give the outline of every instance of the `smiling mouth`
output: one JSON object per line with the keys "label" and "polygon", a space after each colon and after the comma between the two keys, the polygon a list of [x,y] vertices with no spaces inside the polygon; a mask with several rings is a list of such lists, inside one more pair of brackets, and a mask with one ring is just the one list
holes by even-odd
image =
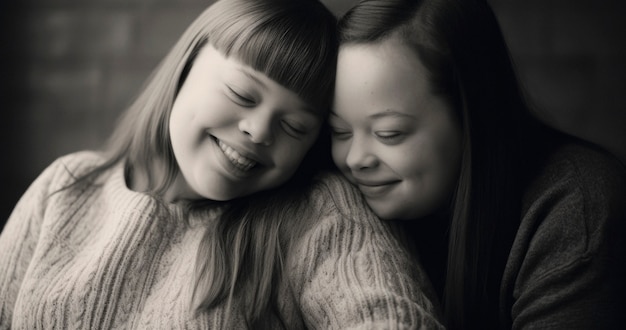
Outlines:
{"label": "smiling mouth", "polygon": [[395,187],[400,181],[378,182],[365,182],[357,180],[355,183],[359,189],[365,196],[372,197],[380,197],[385,195]]}
{"label": "smiling mouth", "polygon": [[223,152],[226,157],[234,166],[243,171],[248,171],[254,167],[259,163],[254,160],[246,157],[237,152],[237,151],[220,140],[216,139],[219,147]]}

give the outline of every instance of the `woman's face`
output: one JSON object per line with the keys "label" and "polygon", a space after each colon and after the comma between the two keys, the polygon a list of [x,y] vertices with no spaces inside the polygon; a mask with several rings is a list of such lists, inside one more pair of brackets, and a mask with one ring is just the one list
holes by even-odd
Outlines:
{"label": "woman's face", "polygon": [[426,68],[422,65],[416,53],[393,39],[378,44],[348,45],[342,47],[339,54],[334,106],[330,119],[333,132],[332,151],[334,161],[348,179],[358,187],[373,210],[383,219],[415,219],[432,213],[447,205],[456,186],[458,177],[461,151],[461,130],[452,108],[440,97],[432,93]]}
{"label": "woman's face", "polygon": [[322,121],[319,115],[296,94],[259,72],[233,58],[226,58],[211,45],[207,45],[199,53],[173,105],[170,120],[171,143],[181,174],[166,195],[168,200],[193,199],[229,200],[278,186],[288,180],[296,170],[303,158],[317,138]]}

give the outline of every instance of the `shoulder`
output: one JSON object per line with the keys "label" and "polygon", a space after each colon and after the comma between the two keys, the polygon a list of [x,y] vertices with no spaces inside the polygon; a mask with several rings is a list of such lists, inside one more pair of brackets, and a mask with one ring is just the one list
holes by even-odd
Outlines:
{"label": "shoulder", "polygon": [[624,239],[626,219],[626,175],[623,165],[611,155],[597,148],[578,143],[561,145],[550,154],[530,182],[524,196],[520,225],[510,253],[503,279],[502,288],[511,299],[503,311],[513,317],[514,324],[547,324],[556,320],[585,327],[586,322],[595,321],[611,322],[616,315],[612,310],[624,296],[623,278],[625,267],[626,248]]}
{"label": "shoulder", "polygon": [[371,214],[371,211],[364,199],[356,187],[349,182],[342,174],[335,172],[326,172],[320,174],[315,177],[309,195],[309,200],[316,209],[339,213],[349,218],[358,217]]}
{"label": "shoulder", "polygon": [[384,221],[378,218],[371,209],[358,189],[344,177],[341,173],[335,172],[325,172],[315,177],[308,195],[308,206],[311,210],[308,222],[312,225],[313,229],[317,228],[319,230],[325,228],[324,226],[331,225],[337,229],[352,231],[371,231],[379,235],[388,236],[390,229],[396,237],[398,228],[391,222]]}
{"label": "shoulder", "polygon": [[340,174],[326,173],[315,178],[309,194],[309,202],[313,210],[304,216],[306,225],[300,234],[291,239],[293,244],[288,251],[287,273],[292,292],[299,304],[307,324],[312,324],[326,328],[377,328],[384,324],[396,324],[401,328],[415,328],[419,327],[439,328],[437,301],[427,276],[413,259],[402,238],[401,231],[391,222],[379,220],[369,208],[357,189]]}
{"label": "shoulder", "polygon": [[67,196],[80,196],[85,190],[74,189],[66,189],[75,182],[77,177],[100,162],[102,158],[93,152],[78,152],[60,157],[47,166],[29,186],[16,205],[9,221],[29,223],[34,228],[39,228],[46,214],[53,209],[57,211],[60,203],[57,202],[68,200],[64,205],[75,205]]}
{"label": "shoulder", "polygon": [[593,183],[594,179],[603,179],[597,184],[606,184],[605,180],[612,177],[619,180],[624,180],[625,173],[625,167],[618,160],[618,159],[606,151],[597,147],[591,145],[579,143],[569,143],[558,148],[548,157],[548,161],[544,169],[546,173],[554,175],[565,174],[579,178],[581,182]]}
{"label": "shoulder", "polygon": [[44,169],[31,185],[31,188],[38,187],[47,187],[45,190],[48,194],[59,190],[73,183],[79,177],[103,162],[104,158],[98,153],[91,151],[81,151],[59,157]]}
{"label": "shoulder", "polygon": [[554,271],[562,267],[571,267],[591,262],[607,252],[607,246],[614,244],[614,232],[623,231],[623,224],[626,219],[626,170],[618,160],[602,150],[582,144],[567,144],[556,149],[546,160],[545,164],[530,183],[524,197],[521,222],[511,255],[511,259],[519,258],[532,259],[535,267],[533,272]]}
{"label": "shoulder", "polygon": [[86,150],[72,153],[61,156],[54,160],[49,167],[62,169],[74,175],[78,176],[85,173],[101,164],[105,161],[105,157],[101,153],[94,151]]}
{"label": "shoulder", "polygon": [[538,202],[559,199],[570,196],[572,203],[577,200],[576,204],[570,207],[580,207],[585,213],[600,212],[609,209],[620,209],[626,197],[626,169],[615,157],[600,149],[578,143],[570,143],[560,147],[550,154],[541,169],[531,181],[525,194],[524,206],[525,210]]}
{"label": "shoulder", "polygon": [[[380,220],[370,208],[358,190],[340,173],[328,172],[316,176],[308,193],[307,210],[298,221],[300,234],[293,237],[293,243],[301,249],[309,251],[315,246],[320,245],[331,246],[336,243],[348,249],[359,248],[359,244],[372,245],[382,244],[396,250],[405,248],[406,241],[398,225],[394,223]],[[349,246],[343,243],[350,241]]]}
{"label": "shoulder", "polygon": [[60,157],[53,163],[60,167],[61,167],[74,176],[79,176],[85,174],[91,170],[95,168],[105,162],[105,158],[103,154],[95,151],[86,150],[84,151],[80,151],[68,154]]}

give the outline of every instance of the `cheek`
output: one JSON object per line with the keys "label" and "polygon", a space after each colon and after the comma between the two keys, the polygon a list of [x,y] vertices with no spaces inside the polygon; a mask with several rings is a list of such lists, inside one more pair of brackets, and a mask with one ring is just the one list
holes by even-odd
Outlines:
{"label": "cheek", "polygon": [[294,146],[294,145],[289,144],[282,148],[279,148],[274,151],[274,157],[275,167],[268,178],[271,182],[271,187],[275,187],[281,185],[292,177],[301,165],[307,152],[311,148],[299,144]]}
{"label": "cheek", "polygon": [[420,173],[430,160],[432,156],[432,148],[424,140],[421,136],[417,135],[410,140],[405,142],[403,145],[389,148],[384,152],[379,152],[378,157],[384,161],[386,165],[393,169],[397,173],[407,177],[415,177]]}
{"label": "cheek", "polygon": [[303,150],[298,150],[290,149],[289,153],[283,153],[283,155],[287,154],[288,156],[287,157],[283,157],[283,159],[282,163],[280,167],[286,169],[290,171],[294,171],[299,167],[303,160],[306,154]]}
{"label": "cheek", "polygon": [[279,148],[277,148],[273,151],[275,164],[286,171],[295,171],[300,165],[304,158],[312,147],[314,141],[311,137],[308,141],[298,141],[286,136],[281,137],[286,141],[281,143]]}
{"label": "cheek", "polygon": [[333,141],[332,144],[331,151],[333,162],[340,168],[344,167],[345,165],[346,156],[349,150],[349,144],[345,142],[341,142]]}
{"label": "cheek", "polygon": [[352,170],[349,166],[347,162],[347,158],[349,153],[350,153],[352,144],[351,141],[341,141],[337,142],[332,142],[332,150],[331,154],[333,162],[342,174],[343,173],[349,180],[352,176]]}
{"label": "cheek", "polygon": [[460,166],[462,149],[461,151],[461,136],[459,130],[452,128],[447,130],[447,134],[442,134],[439,140],[440,142],[436,150],[439,156],[437,160],[444,175],[448,177],[448,181],[456,180]]}
{"label": "cheek", "polygon": [[232,105],[233,104],[215,97],[213,99],[205,102],[200,106],[197,106],[195,111],[196,113],[196,120],[200,122],[210,124],[211,126],[218,127],[232,124],[238,117],[237,108]]}
{"label": "cheek", "polygon": [[419,178],[423,173],[425,160],[422,154],[418,155],[417,156],[415,152],[411,153],[396,154],[393,158],[388,157],[386,163],[391,168],[397,173],[404,177],[409,178]]}
{"label": "cheek", "polygon": [[428,162],[428,173],[427,182],[433,196],[433,205],[441,206],[444,202],[448,201],[455,188],[458,178],[458,174],[460,163],[460,149],[457,140],[449,139],[441,140],[439,144],[433,147],[430,151]]}

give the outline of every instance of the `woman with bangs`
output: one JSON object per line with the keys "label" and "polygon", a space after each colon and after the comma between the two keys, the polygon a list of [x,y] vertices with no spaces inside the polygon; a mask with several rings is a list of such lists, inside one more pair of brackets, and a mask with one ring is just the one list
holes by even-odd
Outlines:
{"label": "woman with bangs", "polygon": [[157,69],[141,94],[125,113],[104,151],[82,151],[59,158],[36,179],[19,201],[0,237],[0,328],[112,329],[117,328],[161,329],[318,328],[401,328],[438,327],[436,309],[423,284],[425,275],[413,266],[395,227],[379,222],[352,187],[339,176],[316,174],[330,164],[327,140],[319,137],[332,95],[338,43],[335,17],[317,0],[220,0],[209,7],[190,26]]}

